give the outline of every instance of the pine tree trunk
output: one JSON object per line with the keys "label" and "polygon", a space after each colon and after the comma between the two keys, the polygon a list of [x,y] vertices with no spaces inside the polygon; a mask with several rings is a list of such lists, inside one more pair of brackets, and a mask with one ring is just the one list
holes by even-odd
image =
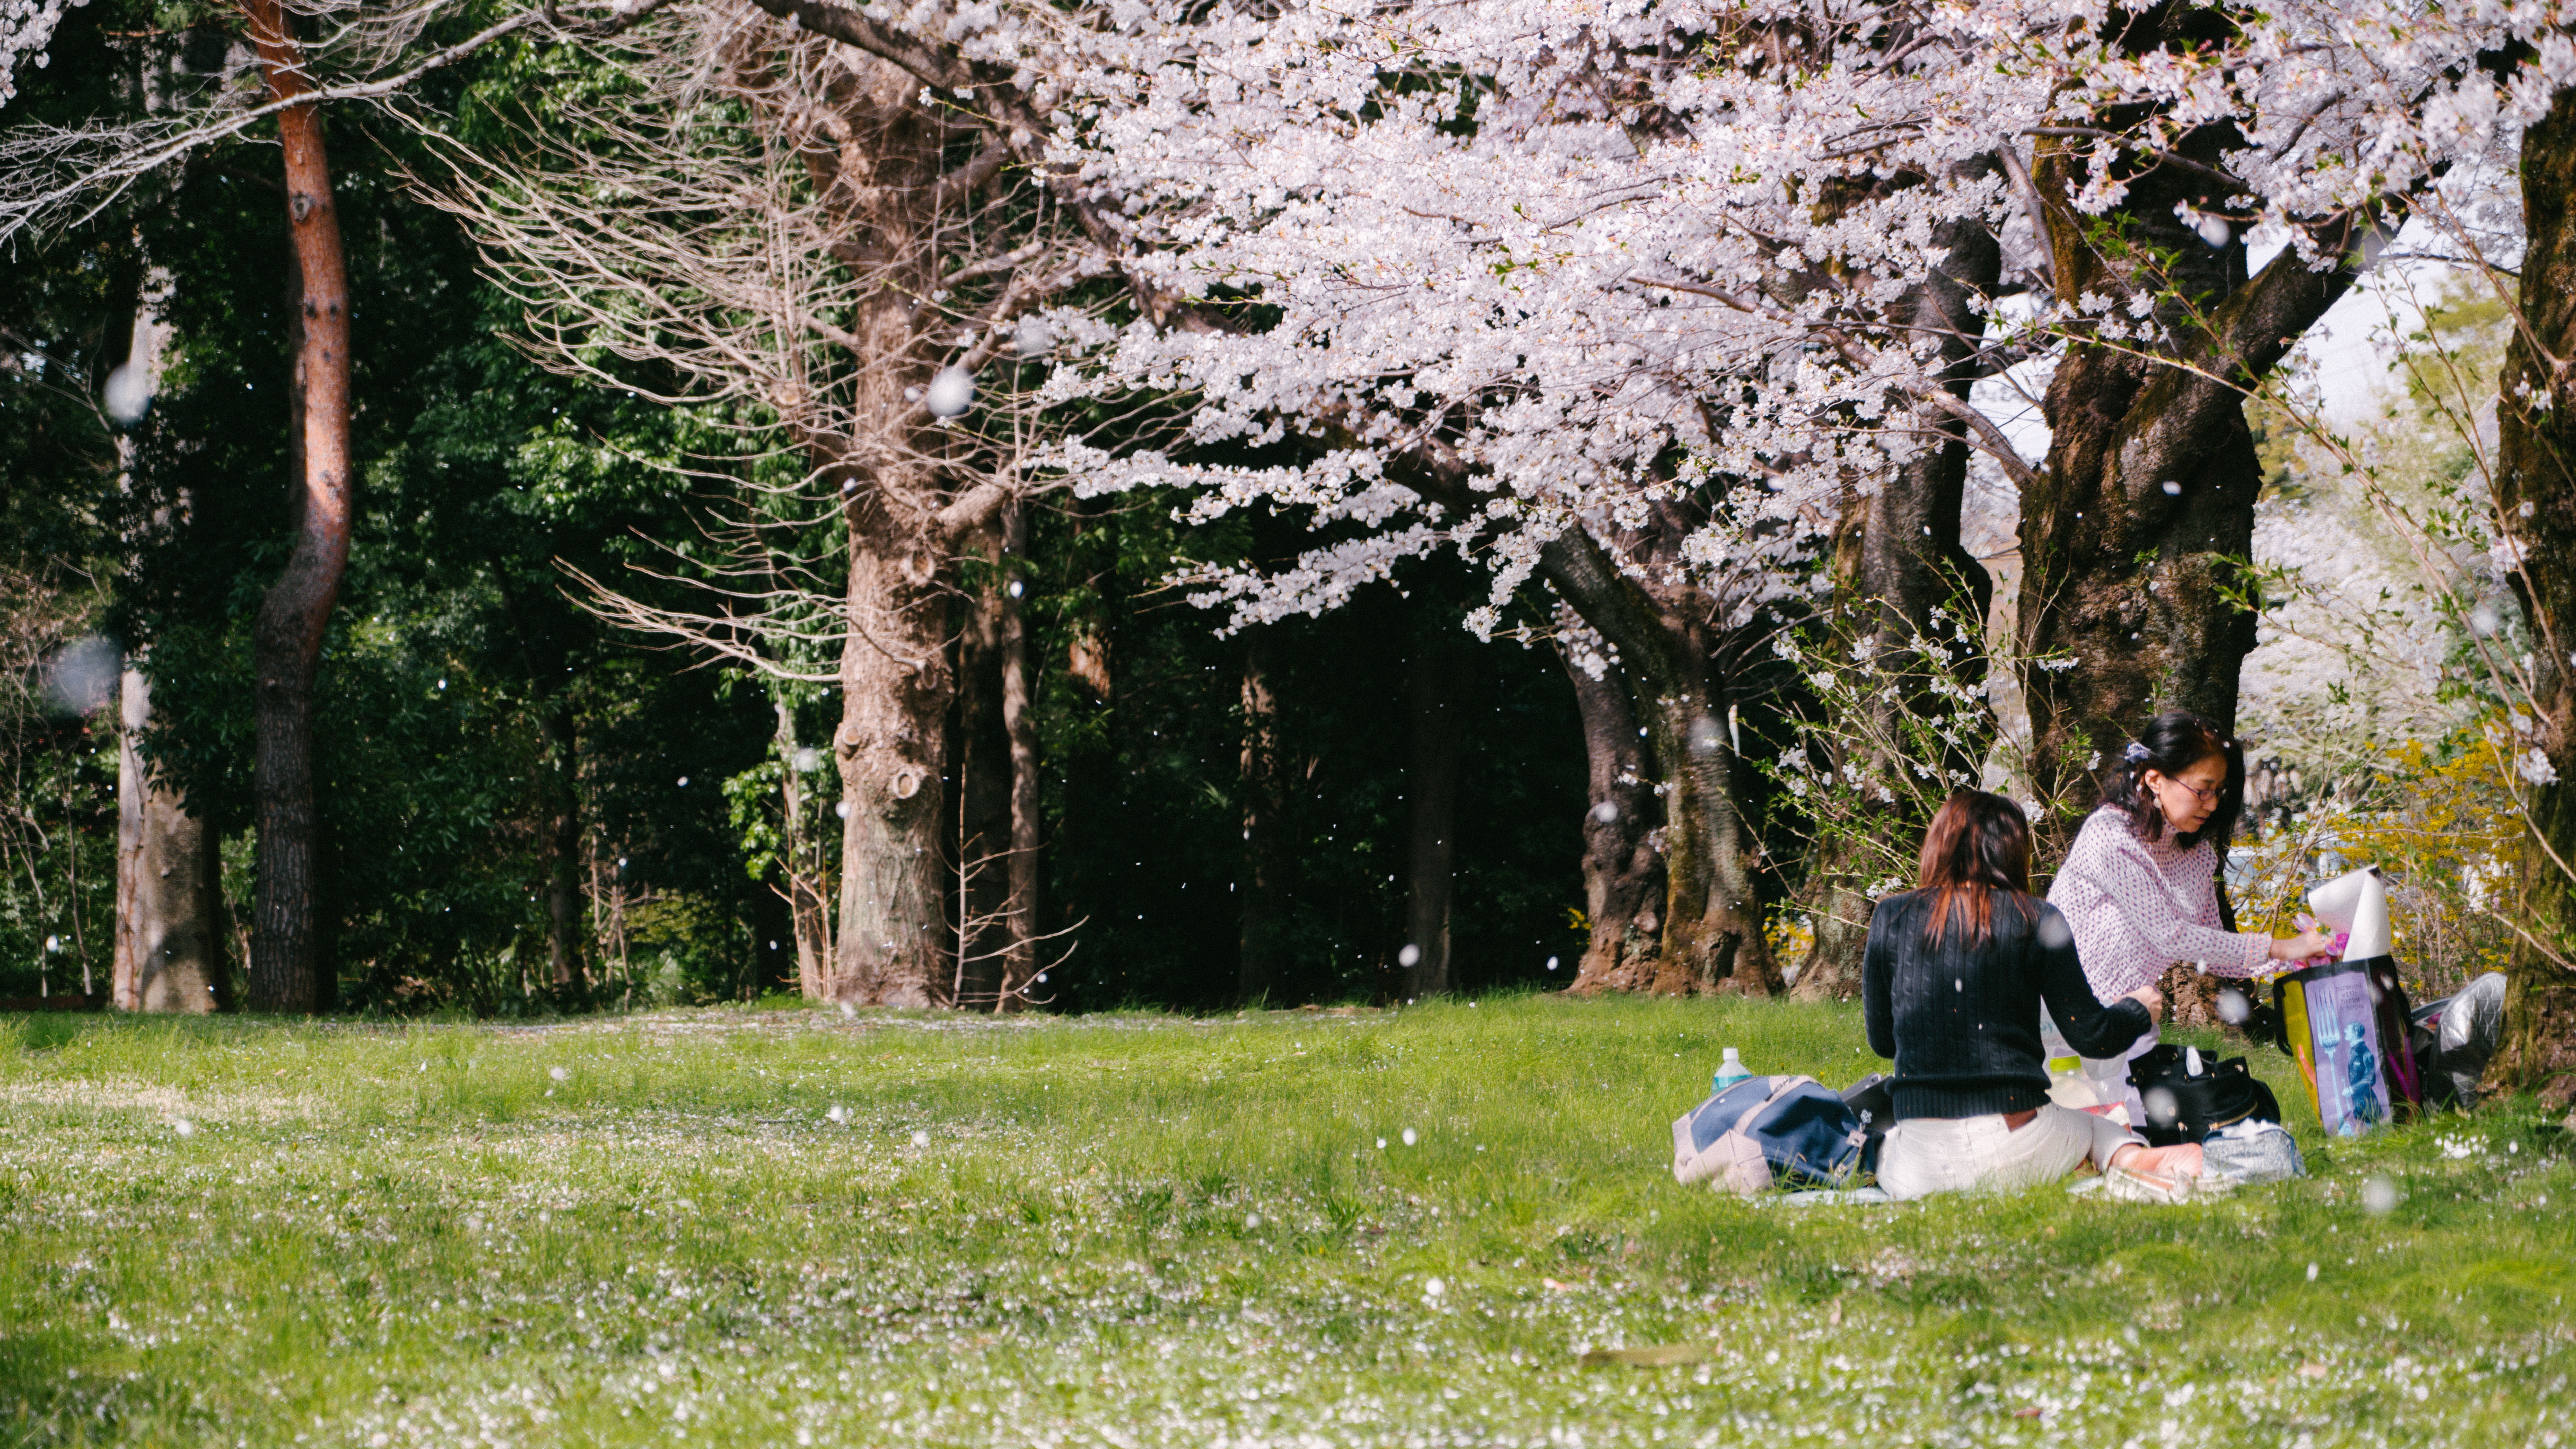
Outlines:
{"label": "pine tree trunk", "polygon": [[119,831],[116,936],[110,999],[122,1011],[211,1012],[222,1002],[223,960],[217,840],[202,820],[188,814],[180,797],[151,779],[135,745],[150,719],[150,683],[143,672],[131,668],[123,672],[119,772]]}
{"label": "pine tree trunk", "polygon": [[1445,994],[1452,989],[1451,920],[1455,886],[1457,797],[1462,761],[1462,698],[1471,678],[1452,626],[1435,620],[1417,647],[1408,682],[1411,723],[1411,765],[1407,780],[1409,840],[1406,940],[1417,956],[1405,974],[1405,993],[1411,1000]]}
{"label": "pine tree trunk", "polygon": [[1657,766],[1664,809],[1662,851],[1667,879],[1663,936],[1652,990],[1671,993],[1724,991],[1752,994],[1774,994],[1782,988],[1763,928],[1762,907],[1756,881],[1759,845],[1744,815],[1741,770],[1729,737],[1727,704],[1714,671],[1704,598],[1659,599],[1618,569],[1596,540],[1571,531],[1543,548],[1540,569],[1567,602],[1617,649]]}
{"label": "pine tree trunk", "polygon": [[1241,686],[1243,733],[1241,764],[1243,852],[1238,1000],[1257,1004],[1282,986],[1286,967],[1286,868],[1283,836],[1286,810],[1286,785],[1270,671],[1268,632],[1255,628],[1247,648]]}
{"label": "pine tree trunk", "polygon": [[1570,656],[1565,661],[1576,697],[1587,761],[1589,803],[1583,825],[1583,868],[1589,940],[1570,989],[1579,992],[1641,992],[1655,980],[1663,889],[1661,858],[1653,843],[1657,811],[1641,734],[1625,682],[1612,664],[1597,679]]}
{"label": "pine tree trunk", "polygon": [[[1835,551],[1836,655],[1847,655],[1849,642],[1867,641],[1868,669],[1887,678],[1894,691],[1869,690],[1867,707],[1879,714],[1864,733],[1876,741],[1902,738],[1894,716],[1920,710],[1930,699],[1930,676],[1914,649],[1915,640],[1944,637],[1934,610],[1982,620],[1993,588],[1984,566],[1961,546],[1961,513],[1970,456],[1963,421],[1945,418],[1937,427],[1939,438],[1847,511]],[[1897,313],[1920,336],[1938,340],[1945,384],[1953,396],[1965,402],[1975,380],[1973,362],[1986,323],[1974,302],[1992,294],[2000,274],[2000,248],[1981,220],[1948,225],[1936,240],[1946,251],[1945,264],[1905,298]],[[1827,834],[1808,868],[1815,938],[1794,987],[1802,999],[1825,999],[1855,994],[1873,902],[1871,856],[1854,841]],[[1898,798],[1868,827],[1883,840],[1912,840],[1928,824]],[[1836,762],[1837,771],[1857,766],[1866,773],[1908,769],[1912,761],[1876,758]],[[1974,771],[1981,762],[1950,759],[1942,765]]]}
{"label": "pine tree trunk", "polygon": [[2547,115],[2522,136],[2521,172],[2527,241],[2520,281],[2519,320],[2499,378],[2497,515],[2522,554],[2513,578],[2539,641],[2533,659],[2540,745],[2555,774],[2553,781],[2528,787],[2529,819],[2520,854],[2515,914],[2522,931],[2511,957],[2505,1035],[2496,1070],[2502,1081],[2539,1092],[2546,1108],[2560,1111],[2576,1099],[2576,208],[2576,87],[2559,90]]}
{"label": "pine tree trunk", "polygon": [[[296,356],[292,400],[299,503],[296,542],[283,574],[267,592],[254,628],[255,728],[254,784],[258,845],[250,998],[255,1009],[303,1013],[326,1007],[336,992],[326,977],[320,935],[318,827],[313,770],[313,690],[323,642],[347,561],[351,524],[350,385],[348,286],[319,111],[309,103],[279,113],[292,249],[298,280],[293,320]],[[301,52],[278,0],[243,0],[250,33],[272,96],[283,101],[308,92]]]}

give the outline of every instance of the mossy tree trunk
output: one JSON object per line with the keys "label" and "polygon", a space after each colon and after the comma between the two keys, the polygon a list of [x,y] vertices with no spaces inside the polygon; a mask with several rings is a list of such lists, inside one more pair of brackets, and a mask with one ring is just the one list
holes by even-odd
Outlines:
{"label": "mossy tree trunk", "polygon": [[[2292,247],[2249,278],[2241,237],[2214,246],[2175,215],[2178,202],[2225,213],[2224,188],[2190,167],[2137,159],[2125,207],[2109,221],[2076,213],[2069,200],[2086,180],[2081,146],[2044,145],[2032,173],[2046,219],[2057,295],[2109,297],[2114,318],[2142,306],[2161,337],[2144,343],[2094,334],[2069,347],[2043,398],[2052,439],[2045,468],[2022,482],[2021,652],[2070,658],[2064,669],[2034,669],[2026,683],[2033,735],[2032,782],[2052,812],[2041,822],[2043,860],[2053,860],[2093,796],[2092,778],[2152,713],[2186,709],[2233,730],[2241,662],[2255,641],[2256,616],[2241,606],[2261,469],[2243,408],[2246,395],[2350,286],[2370,216],[2352,212],[2317,229],[2320,248],[2344,261],[2319,272]],[[2195,131],[2175,146],[2184,159],[2211,168],[2221,159],[2220,135]]]}
{"label": "mossy tree trunk", "polygon": [[1654,980],[1663,900],[1662,862],[1653,842],[1658,814],[1643,738],[1624,678],[1613,662],[1597,677],[1571,655],[1565,662],[1576,697],[1588,766],[1587,812],[1583,824],[1583,869],[1589,937],[1571,988],[1578,992],[1643,990]]}
{"label": "mossy tree trunk", "polygon": [[2528,789],[2529,817],[2519,863],[2518,922],[2523,932],[2511,957],[2505,1037],[2498,1068],[2508,1081],[2537,1090],[2553,1111],[2576,1099],[2576,653],[2576,463],[2576,218],[2569,198],[2576,189],[2576,87],[2559,91],[2547,116],[2524,133],[2521,162],[2527,241],[2520,281],[2520,324],[2508,349],[2500,380],[2497,513],[2523,559],[2513,578],[2539,640],[2533,662],[2540,742],[2556,778]]}
{"label": "mossy tree trunk", "polygon": [[[1716,664],[1717,641],[1707,621],[1718,613],[1707,597],[1684,583],[1662,582],[1656,592],[1619,567],[1599,541],[1578,530],[1561,535],[1542,549],[1540,571],[1583,619],[1617,649],[1636,714],[1647,735],[1663,805],[1661,845],[1666,885],[1659,964],[1649,988],[1658,992],[1776,994],[1782,985],[1764,931],[1757,877],[1761,846],[1745,810],[1750,778],[1733,749],[1727,682]],[[1641,571],[1649,577],[1670,580],[1677,570],[1656,566]]]}

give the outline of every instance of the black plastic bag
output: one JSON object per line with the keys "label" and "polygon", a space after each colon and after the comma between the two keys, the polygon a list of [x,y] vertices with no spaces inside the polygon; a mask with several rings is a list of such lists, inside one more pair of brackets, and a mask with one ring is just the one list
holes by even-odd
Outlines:
{"label": "black plastic bag", "polygon": [[2198,1073],[2191,1071],[2192,1051],[2172,1044],[2161,1044],[2140,1055],[2131,1064],[2130,1080],[2145,1105],[2148,1120],[2136,1128],[2155,1147],[2199,1142],[2211,1132],[2247,1120],[2280,1121],[2277,1098],[2266,1085],[2254,1079],[2243,1056],[2221,1060],[2200,1054]]}

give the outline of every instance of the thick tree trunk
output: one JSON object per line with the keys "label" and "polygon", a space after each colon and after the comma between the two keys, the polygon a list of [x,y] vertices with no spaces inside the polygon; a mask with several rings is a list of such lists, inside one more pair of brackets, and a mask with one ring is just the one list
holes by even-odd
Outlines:
{"label": "thick tree trunk", "polygon": [[[1026,626],[1020,596],[1024,586],[1015,568],[1008,573],[1002,589],[1000,632],[1001,699],[1010,768],[1008,903],[1010,934],[998,1011],[1019,1010],[1040,968],[1037,950],[1041,812],[1037,724]],[[1003,540],[1006,559],[1015,560],[1026,550],[1025,513],[1015,505],[1004,514]]]}
{"label": "thick tree trunk", "polygon": [[2527,240],[2520,281],[2520,317],[2499,378],[2497,517],[2520,551],[2521,563],[2513,578],[2540,642],[2533,655],[2539,740],[2556,778],[2528,788],[2529,818],[2520,856],[2516,913],[2522,932],[2511,957],[2505,1035],[2497,1072],[2508,1083],[2537,1091],[2553,1112],[2576,1100],[2576,652],[2576,466],[2576,202],[2576,88],[2560,89],[2547,116],[2523,133],[2521,164]]}
{"label": "thick tree trunk", "polygon": [[[2137,284],[2192,298],[2194,310],[2166,300],[2153,315],[2176,341],[2170,362],[2119,347],[2079,344],[2068,349],[2043,399],[2053,441],[2045,470],[2024,485],[2020,536],[2024,568],[2018,612],[2024,653],[2071,657],[2071,668],[2033,670],[2026,686],[2033,733],[2033,784],[2051,810],[2037,825],[2052,848],[2093,801],[2092,778],[2152,713],[2183,708],[2233,729],[2241,661],[2254,644],[2256,617],[2229,596],[2249,584],[2234,562],[2248,556],[2261,470],[2243,410],[2244,396],[2348,288],[2355,272],[2341,265],[2318,272],[2292,247],[2247,279],[2242,240],[2212,249],[2173,214],[2180,200],[2223,210],[2196,175],[2180,167],[2153,168],[2134,178],[2122,216],[2128,238],[2176,259],[2161,277],[2141,281],[2127,274],[2132,262],[2097,251],[2098,219],[2076,215],[2067,199],[2085,182],[2083,156],[2067,148],[2044,152],[2036,170],[2048,218],[2058,295],[2098,293],[2123,303]],[[2318,240],[2331,255],[2351,256],[2368,220],[2354,215]],[[2178,148],[2188,153],[2217,143],[2197,134]]]}
{"label": "thick tree trunk", "polygon": [[940,772],[953,682],[943,636],[948,598],[932,585],[945,561],[926,547],[908,556],[886,557],[868,546],[865,534],[854,528],[847,603],[851,632],[842,657],[843,719],[834,738],[845,798],[851,807],[844,823],[838,943],[829,997],[863,1004],[915,1007],[944,1005],[953,976],[944,911],[943,796]]}
{"label": "thick tree trunk", "polygon": [[2025,684],[2033,723],[2035,785],[2056,808],[2058,828],[2092,803],[2088,781],[2155,712],[2186,709],[2232,730],[2241,662],[2254,643],[2256,618],[2222,592],[2242,582],[2231,561],[2249,556],[2260,467],[2237,397],[2179,372],[2111,349],[2083,348],[2064,361],[2048,392],[2048,410],[2056,430],[2045,483],[2024,496],[2023,650],[2033,656],[2063,653],[2075,661],[2065,670],[2034,670]]}
{"label": "thick tree trunk", "polygon": [[569,702],[557,696],[540,702],[540,718],[549,757],[541,782],[547,882],[549,981],[558,995],[577,991],[586,981],[584,958],[586,906],[580,887],[582,856],[578,784],[578,737]]}
{"label": "thick tree trunk", "polygon": [[[1875,904],[1861,863],[1866,857],[1848,841],[1830,837],[1818,842],[1811,862],[1808,892],[1812,937],[1806,960],[1798,969],[1791,987],[1792,994],[1803,1001],[1850,998],[1859,988],[1861,958]],[[1891,834],[1907,831],[1913,822],[1902,817],[1891,822]]]}
{"label": "thick tree trunk", "polygon": [[1457,796],[1463,756],[1463,699],[1472,679],[1453,625],[1434,620],[1416,649],[1408,680],[1411,723],[1411,759],[1407,782],[1409,838],[1406,940],[1417,956],[1405,973],[1405,994],[1412,999],[1444,994],[1452,988],[1451,921],[1455,885]]}
{"label": "thick tree trunk", "polygon": [[789,905],[800,995],[809,1000],[827,1000],[833,947],[829,908],[806,814],[804,749],[798,737],[793,704],[781,694],[773,698],[778,749],[783,765],[781,780],[783,886]]}
{"label": "thick tree trunk", "polygon": [[1728,744],[1723,704],[1710,692],[1679,689],[1659,694],[1645,714],[1656,760],[1674,762],[1663,769],[1666,806],[1664,849],[1667,882],[1666,925],[1655,986],[1658,992],[1725,992],[1754,995],[1778,994],[1783,985],[1766,938],[1756,875],[1759,848],[1743,809],[1741,766]]}
{"label": "thick tree trunk", "polygon": [[1640,728],[1624,681],[1613,663],[1597,678],[1570,655],[1565,662],[1576,696],[1588,767],[1588,804],[1583,826],[1583,865],[1589,940],[1570,989],[1579,992],[1641,992],[1655,980],[1663,891],[1661,858],[1654,845],[1657,810]]}
{"label": "thick tree trunk", "polygon": [[1241,759],[1243,866],[1241,874],[1241,932],[1237,995],[1246,1005],[1261,1002],[1281,986],[1286,968],[1286,871],[1284,841],[1286,789],[1266,631],[1254,629],[1247,648],[1241,685],[1243,736]]}
{"label": "thick tree trunk", "polygon": [[[351,523],[350,392],[348,286],[319,111],[309,103],[279,113],[292,249],[299,282],[295,310],[294,437],[299,464],[297,537],[285,571],[266,594],[254,630],[256,736],[254,764],[258,852],[250,999],[256,1009],[305,1013],[328,1005],[333,994],[321,952],[312,708],[315,672],[347,560]],[[286,101],[309,91],[301,54],[278,0],[242,0],[271,96]]]}
{"label": "thick tree trunk", "polygon": [[848,80],[833,91],[838,115],[830,140],[816,130],[809,162],[830,205],[847,209],[851,257],[883,266],[883,280],[863,295],[845,323],[857,367],[851,377],[852,429],[806,440],[824,475],[838,480],[849,537],[841,680],[844,715],[833,737],[846,803],[835,963],[827,991],[834,999],[904,1008],[947,1005],[955,978],[943,843],[953,825],[940,775],[951,757],[947,730],[955,685],[947,641],[959,542],[983,521],[949,519],[951,479],[938,462],[947,446],[921,399],[932,373],[914,304],[938,288],[942,252],[938,204],[943,127],[914,78],[881,60],[843,55]]}
{"label": "thick tree trunk", "polygon": [[210,1012],[220,1004],[223,969],[223,935],[220,922],[219,861],[216,838],[203,821],[189,814],[179,796],[151,779],[135,745],[150,719],[150,683],[143,672],[132,668],[123,672],[119,772],[119,822],[116,934],[111,990],[114,1006],[128,1011]]}
{"label": "thick tree trunk", "polygon": [[[1969,463],[1964,423],[1952,417],[1937,425],[1937,439],[1847,512],[1835,548],[1835,654],[1847,656],[1849,643],[1866,641],[1867,668],[1894,688],[1868,691],[1869,708],[1878,713],[1864,734],[1884,742],[1902,737],[1895,716],[1920,709],[1930,698],[1930,677],[1913,643],[1944,636],[1934,611],[1982,620],[1993,587],[1984,567],[1960,545],[1961,509]],[[1920,337],[1937,343],[1944,385],[1963,403],[1969,395],[1984,318],[1975,303],[1993,292],[2000,274],[2000,248],[1980,220],[1948,225],[1937,241],[1948,251],[1945,264],[1905,298],[1897,314]],[[1873,901],[1869,893],[1884,855],[1829,829],[1810,863],[1808,892],[1814,923],[1814,942],[1795,982],[1795,994],[1807,1000],[1855,994]],[[1869,828],[1901,850],[1927,823],[1899,797]],[[1835,764],[1877,773],[1911,768],[1912,760],[1873,758]],[[1974,769],[1979,762],[1952,759],[1944,765]],[[1846,832],[1858,822],[1834,822]]]}
{"label": "thick tree trunk", "polygon": [[1595,539],[1571,531],[1550,542],[1541,553],[1541,571],[1584,620],[1616,647],[1659,772],[1664,808],[1662,851],[1667,875],[1663,938],[1652,990],[1675,993],[1721,991],[1771,995],[1782,986],[1765,936],[1756,875],[1758,843],[1744,815],[1740,769],[1728,733],[1727,704],[1713,675],[1712,643],[1700,621],[1709,616],[1703,598],[1660,600],[1619,570]]}

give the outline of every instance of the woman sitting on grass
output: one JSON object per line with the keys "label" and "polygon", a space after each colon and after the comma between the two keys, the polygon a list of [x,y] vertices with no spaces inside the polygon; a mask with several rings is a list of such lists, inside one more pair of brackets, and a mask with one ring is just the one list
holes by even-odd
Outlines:
{"label": "woman sitting on grass", "polygon": [[2153,1029],[2162,1003],[2153,984],[2105,1007],[2093,996],[2064,917],[2028,892],[2032,837],[2019,806],[1999,795],[1963,790],[1952,795],[1930,825],[1920,858],[1920,888],[1878,902],[1866,944],[1863,991],[1868,1044],[1895,1064],[1892,1094],[1896,1121],[1883,1142],[1878,1184],[1897,1200],[1950,1190],[2019,1188],[2063,1177],[2089,1158],[2105,1172],[2107,1189],[2128,1200],[2176,1201],[2187,1195],[2202,1166],[2199,1146],[2153,1149],[2116,1121],[2050,1104],[2039,1040],[2043,1003],[2066,1038],[2081,1051],[2111,1054]]}
{"label": "woman sitting on grass", "polygon": [[[2328,938],[2314,930],[2287,939],[2224,930],[2214,876],[2240,810],[2245,776],[2240,746],[2203,718],[2178,711],[2154,717],[2104,778],[2102,802],[2081,828],[2049,890],[2049,902],[2063,913],[2096,996],[2110,1002],[2154,988],[2170,967],[2190,960],[2216,976],[2239,978],[2291,968],[2331,947]],[[2126,1095],[2132,1122],[2146,1121],[2145,1110],[2128,1078],[2128,1062],[2157,1043],[2152,1031],[2105,1052],[2071,1041],[2101,1091]]]}

